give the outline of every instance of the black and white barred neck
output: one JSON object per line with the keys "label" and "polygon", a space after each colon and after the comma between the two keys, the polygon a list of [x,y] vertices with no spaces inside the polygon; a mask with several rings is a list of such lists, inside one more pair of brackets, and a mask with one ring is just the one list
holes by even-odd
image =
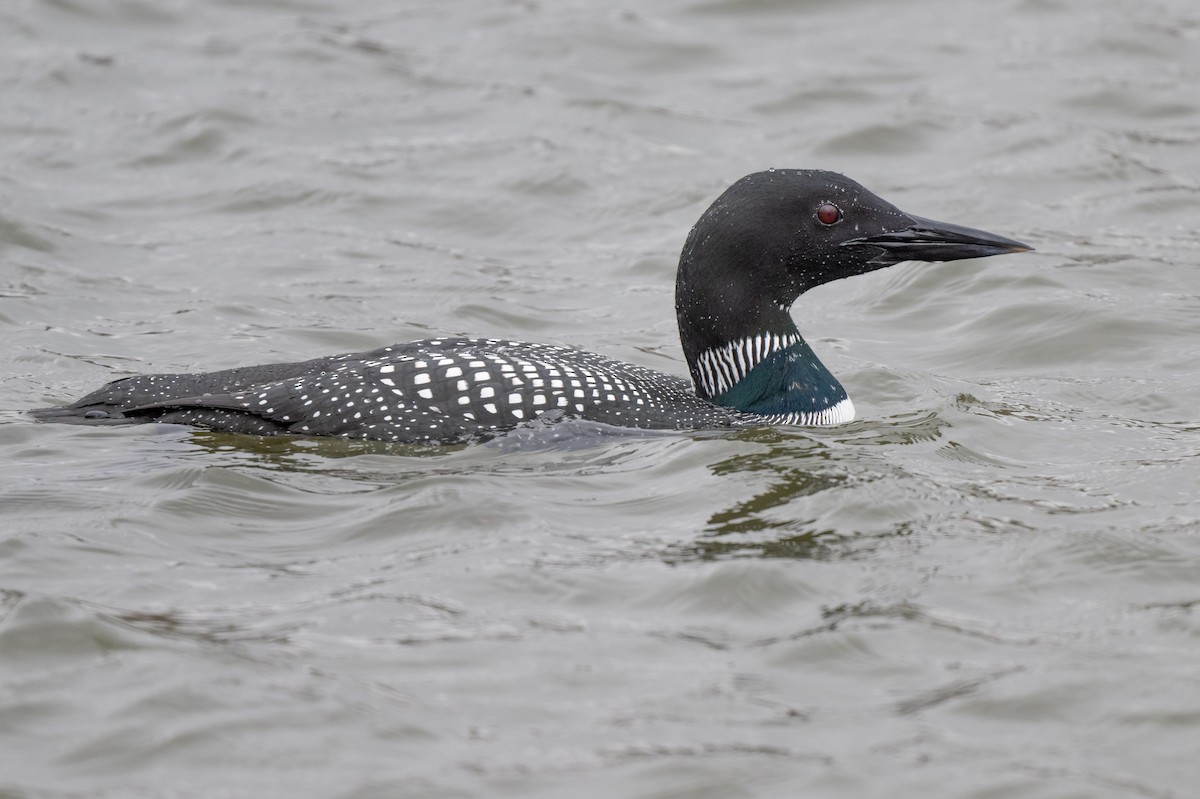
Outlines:
{"label": "black and white barred neck", "polygon": [[747,176],[724,192],[694,226],[682,251],[676,285],[676,309],[682,346],[694,383],[597,354],[569,348],[496,339],[460,338],[433,339],[298,362],[252,366],[205,373],[132,376],[114,381],[70,405],[32,411],[40,420],[99,425],[171,422],[219,431],[260,435],[314,435],[413,443],[450,443],[488,438],[523,425],[578,419],[630,428],[687,430],[785,424],[826,426],[854,419],[854,403],[797,331],[788,311],[795,299],[812,286],[908,260],[952,260],[1030,249],[1020,243],[980,231],[906,215],[844,176],[820,171],[774,170]]}
{"label": "black and white barred neck", "polygon": [[738,340],[701,352],[693,365],[693,378],[699,392],[720,404],[738,404],[726,402],[731,394],[754,383],[757,370],[764,371],[772,361],[781,360],[787,373],[793,375],[786,392],[794,396],[790,407],[779,397],[775,397],[775,406],[747,406],[771,423],[810,426],[842,424],[853,420],[856,412],[853,403],[842,386],[816,357],[805,341],[797,334],[764,334]]}
{"label": "black and white barred neck", "polygon": [[790,347],[803,340],[797,335],[760,334],[752,337],[736,340],[702,352],[697,356],[695,366],[695,377],[697,385],[705,395],[712,397],[725,393],[742,380],[760,363],[773,353]]}

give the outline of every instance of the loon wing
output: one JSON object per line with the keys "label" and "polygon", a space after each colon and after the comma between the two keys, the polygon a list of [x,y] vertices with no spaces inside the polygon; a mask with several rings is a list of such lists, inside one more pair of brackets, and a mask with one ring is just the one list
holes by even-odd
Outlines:
{"label": "loon wing", "polygon": [[293,364],[281,364],[197,375],[155,375],[119,380],[61,411],[55,420],[89,424],[117,424],[135,421],[183,424],[218,431],[265,435],[290,434],[371,439],[386,441],[452,443],[493,436],[549,414],[548,418],[574,418],[617,426],[650,429],[701,429],[737,426],[751,421],[745,415],[698,397],[687,381],[632,364],[568,348],[489,339],[438,339]]}

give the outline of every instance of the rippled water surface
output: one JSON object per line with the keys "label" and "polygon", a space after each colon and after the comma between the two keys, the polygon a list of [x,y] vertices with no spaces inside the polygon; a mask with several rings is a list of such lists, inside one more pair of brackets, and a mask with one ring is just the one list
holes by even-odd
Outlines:
{"label": "rippled water surface", "polygon": [[[1193,797],[1200,780],[1200,15],[1192,0],[1071,0],[787,2],[780,0],[665,0],[655,3],[330,0],[7,0],[0,10],[0,788],[4,799],[87,797],[954,797]],[[97,429],[32,424],[21,409],[67,400],[118,376],[297,359],[441,334],[499,335],[572,345],[684,375],[673,316],[674,261],[690,224],[730,181],[770,165],[845,171],[902,208],[1030,241],[1034,254],[938,265],[906,265],[814,290],[795,306],[798,325],[854,397],[861,419],[838,428],[596,438],[582,433],[554,446],[524,436],[449,450],[409,450],[335,441],[261,440],[164,427]]]}

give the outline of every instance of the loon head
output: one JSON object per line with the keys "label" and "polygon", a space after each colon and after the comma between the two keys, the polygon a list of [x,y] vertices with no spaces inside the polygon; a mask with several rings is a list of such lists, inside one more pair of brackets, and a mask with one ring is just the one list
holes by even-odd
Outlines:
{"label": "loon head", "polygon": [[[754,352],[769,354],[771,342],[787,343],[800,338],[788,311],[799,295],[815,286],[907,261],[947,261],[1032,250],[1023,243],[975,229],[926,219],[906,213],[845,176],[828,171],[776,169],[748,175],[727,189],[705,212],[690,232],[681,254],[676,287],[676,308],[684,352],[701,395],[720,401],[697,361],[707,353],[718,353],[766,338],[767,345],[750,346],[742,360],[755,360]],[[736,383],[756,364],[747,362],[739,373],[735,367],[726,382]]]}

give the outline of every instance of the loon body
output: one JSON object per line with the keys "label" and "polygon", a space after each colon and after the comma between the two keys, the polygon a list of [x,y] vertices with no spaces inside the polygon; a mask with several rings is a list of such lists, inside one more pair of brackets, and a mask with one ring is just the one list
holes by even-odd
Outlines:
{"label": "loon body", "polygon": [[845,390],[809,348],[792,321],[789,308],[802,293],[818,285],[910,260],[945,261],[1030,250],[1025,244],[989,233],[908,215],[843,175],[815,170],[771,170],[746,176],[723,193],[693,227],[682,250],[677,277],[676,306],[681,342],[693,382],[576,349],[495,339],[434,339],[299,362],[245,367],[206,373],[131,376],[114,381],[70,405],[32,411],[40,420],[88,424],[175,423],[218,431],[266,435],[314,435],[413,443],[451,443],[489,437],[537,419],[576,418],[625,427],[653,429],[701,429],[775,424],[826,425],[850,421],[856,412]]}

